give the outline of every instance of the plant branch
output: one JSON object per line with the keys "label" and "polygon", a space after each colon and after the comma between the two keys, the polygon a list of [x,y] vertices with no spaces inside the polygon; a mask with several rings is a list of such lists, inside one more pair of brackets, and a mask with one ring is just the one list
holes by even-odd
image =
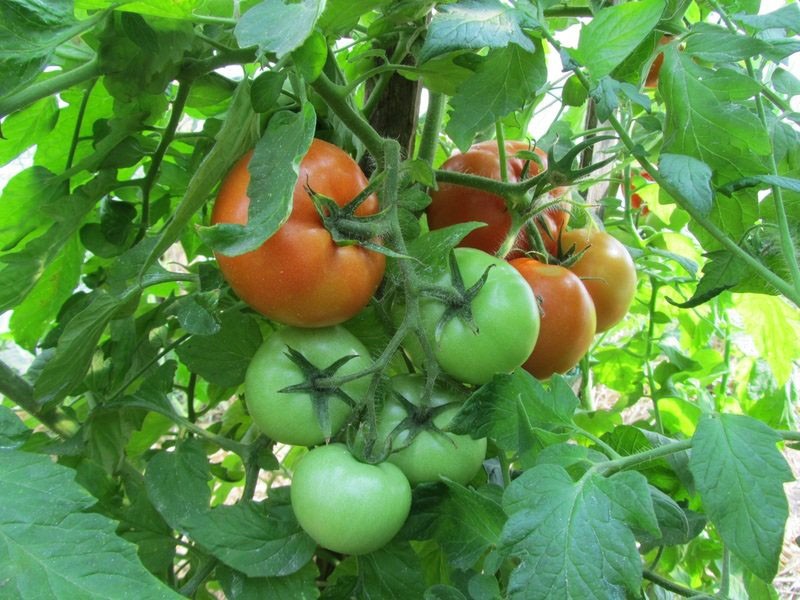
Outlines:
{"label": "plant branch", "polygon": [[344,93],[345,88],[333,83],[323,72],[311,85],[340,119],[359,139],[363,143],[367,150],[375,159],[379,165],[383,165],[383,140],[380,135],[359,112],[353,109],[347,101],[347,97]]}
{"label": "plant branch", "polygon": [[101,72],[98,59],[95,58],[81,66],[54,76],[26,87],[15,93],[0,99],[0,118],[24,108],[37,101],[99,76]]}
{"label": "plant branch", "polygon": [[33,386],[19,375],[9,366],[4,362],[0,360],[0,393],[16,404],[26,412],[38,420],[46,427],[61,437],[69,439],[77,430],[77,424],[58,409],[45,410],[35,402]]}
{"label": "plant branch", "polygon": [[418,158],[424,161],[429,165],[433,165],[438,145],[442,122],[446,105],[446,99],[444,95],[440,93],[430,93],[429,100],[422,133],[418,154]]}
{"label": "plant branch", "polygon": [[666,578],[655,572],[648,569],[643,569],[643,577],[662,588],[669,591],[684,597],[706,597],[707,595],[684,586]]}
{"label": "plant branch", "polygon": [[607,474],[630,468],[648,462],[690,449],[692,446],[692,440],[682,440],[663,445],[643,452],[598,464],[595,468]]}

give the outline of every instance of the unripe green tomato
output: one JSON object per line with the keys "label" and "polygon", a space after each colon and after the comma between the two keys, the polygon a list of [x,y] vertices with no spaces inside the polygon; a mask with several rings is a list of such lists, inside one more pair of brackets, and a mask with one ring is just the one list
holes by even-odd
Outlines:
{"label": "unripe green tomato", "polygon": [[381,548],[393,538],[404,524],[411,506],[411,490],[408,480],[396,466],[388,462],[372,465],[358,462],[343,444],[332,444],[313,449],[299,461],[292,477],[291,502],[296,518],[303,529],[321,546],[333,551],[348,554],[365,554]]}
{"label": "unripe green tomato", "polygon": [[[485,283],[471,303],[474,328],[457,317],[450,319],[442,328],[440,338],[436,339],[437,326],[446,309],[445,304],[431,297],[423,297],[420,303],[422,322],[437,360],[444,371],[459,381],[472,384],[485,384],[496,374],[509,373],[521,366],[531,354],[539,334],[539,313],[536,299],[530,287],[518,272],[505,261],[478,250],[470,248],[455,248],[454,254],[467,290],[480,279],[488,267],[492,267]],[[451,286],[449,271],[436,282],[441,286]]]}
{"label": "unripe green tomato", "polygon": [[[416,435],[409,445],[390,455],[388,460],[400,468],[413,486],[422,483],[439,481],[442,476],[464,485],[475,476],[485,459],[487,442],[485,438],[475,439],[469,436],[423,430]],[[466,397],[437,385],[432,393],[427,406],[434,407],[457,403],[434,417],[433,424],[439,428],[445,428],[453,419]],[[387,399],[379,416],[378,429],[378,440],[385,440],[389,435],[408,415],[406,408],[393,395]],[[421,407],[425,383],[424,377],[417,375],[401,375],[391,379],[392,391],[400,395],[413,405]],[[393,442],[393,447],[404,446],[409,437],[409,431],[402,431]]]}
{"label": "unripe green tomato", "polygon": [[[341,326],[314,329],[284,327],[270,335],[255,354],[247,370],[245,381],[245,398],[248,410],[255,424],[265,435],[278,442],[295,445],[312,446],[323,442],[325,437],[314,410],[311,396],[304,392],[282,393],[281,389],[304,382],[303,371],[287,356],[288,346],[299,352],[317,368],[324,369],[343,356],[356,356],[337,371],[336,376],[351,374],[369,367],[372,363],[369,352],[361,342]],[[339,431],[351,414],[351,409],[345,401],[333,397],[328,403],[332,435]],[[359,378],[343,385],[341,389],[357,402],[366,396],[369,385],[369,378]]]}

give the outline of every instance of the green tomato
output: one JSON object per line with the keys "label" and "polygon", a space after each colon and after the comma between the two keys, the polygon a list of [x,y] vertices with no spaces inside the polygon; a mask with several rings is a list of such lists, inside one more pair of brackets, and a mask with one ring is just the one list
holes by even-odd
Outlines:
{"label": "green tomato", "polygon": [[292,479],[291,502],[296,518],[303,529],[322,547],[345,554],[365,554],[381,548],[397,534],[408,516],[411,504],[411,489],[408,481],[400,470],[392,464],[385,462],[375,465],[362,463],[355,459],[343,444],[332,444],[313,449],[297,463]]}
{"label": "green tomato", "polygon": [[[282,393],[281,389],[305,382],[303,371],[287,354],[289,347],[299,352],[315,367],[323,370],[344,356],[356,356],[337,370],[336,375],[346,375],[368,368],[372,363],[368,350],[342,326],[314,329],[286,327],[271,334],[255,354],[248,368],[245,380],[245,397],[248,410],[255,424],[265,435],[278,442],[295,445],[312,446],[323,442],[326,437],[315,412],[312,396],[305,392]],[[330,395],[327,403],[330,422],[330,436],[339,431],[351,414],[351,407],[342,399]],[[357,403],[366,396],[369,384],[369,378],[359,378],[343,385],[342,390]]]}
{"label": "green tomato", "polygon": [[[423,429],[402,449],[391,454],[387,460],[400,468],[413,486],[422,483],[439,481],[442,476],[464,485],[475,476],[485,459],[487,443],[485,438],[474,439],[469,436]],[[437,428],[445,428],[457,413],[465,397],[457,392],[438,386],[433,391],[426,407],[422,403],[425,381],[424,377],[417,375],[401,375],[391,379],[392,390],[413,405],[422,409],[454,404],[435,415],[432,421]],[[408,409],[393,395],[387,399],[379,416],[378,429],[379,439],[384,440],[408,415]],[[393,441],[394,448],[404,446],[408,441],[410,432],[406,430],[399,433]]]}
{"label": "green tomato", "polygon": [[[455,248],[455,257],[466,289],[474,285],[491,264],[487,280],[471,303],[474,327],[457,317],[449,319],[436,339],[437,327],[447,307],[438,299],[427,297],[420,302],[423,326],[431,342],[436,358],[444,371],[459,381],[472,384],[485,384],[496,374],[511,372],[522,365],[530,355],[536,343],[539,331],[539,313],[536,299],[530,287],[516,270],[505,261],[496,258],[482,251],[470,248]],[[451,277],[448,271],[436,283],[441,286],[452,286]]]}

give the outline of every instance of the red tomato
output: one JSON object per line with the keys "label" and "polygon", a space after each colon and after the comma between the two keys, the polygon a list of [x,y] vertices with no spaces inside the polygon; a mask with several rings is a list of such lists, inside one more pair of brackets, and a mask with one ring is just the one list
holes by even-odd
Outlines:
{"label": "red tomato", "polygon": [[589,293],[595,305],[597,321],[596,332],[605,331],[621,320],[627,313],[636,291],[636,270],[632,259],[624,245],[605,232],[585,229],[575,229],[562,233],[561,250],[566,250],[575,244],[576,252],[588,247],[585,253],[569,269],[579,277]]}
{"label": "red tomato", "polygon": [[[315,139],[300,165],[299,178],[294,190],[292,212],[287,222],[258,249],[235,257],[215,254],[223,274],[237,294],[254,309],[276,321],[300,327],[321,327],[341,323],[358,313],[368,302],[382,279],[385,268],[385,256],[357,245],[338,246],[324,227],[311,199],[306,191],[306,185],[316,192],[331,198],[342,207],[357,196],[367,185],[367,179],[355,161],[342,150],[326,142]],[[222,184],[212,214],[212,223],[247,224],[249,200],[246,192],[250,177],[247,167],[252,154],[247,154],[235,165]],[[374,214],[378,209],[378,199],[371,195],[358,209],[358,215]]]}
{"label": "red tomato", "polygon": [[[658,86],[659,76],[664,57],[663,52],[659,52],[651,65],[647,75],[644,87],[652,90]],[[659,45],[664,45],[670,42],[674,36],[670,35],[663,35],[658,42]]]}
{"label": "red tomato", "polygon": [[594,337],[596,325],[596,314],[593,301],[586,288],[576,275],[564,267],[545,264],[531,258],[518,258],[510,262],[530,285],[539,304],[540,316],[540,331],[534,350],[522,367],[539,379],[546,379],[555,373],[563,373],[574,367],[588,351]]}
{"label": "red tomato", "polygon": [[[427,210],[428,225],[432,230],[470,221],[484,222],[488,225],[473,231],[462,240],[460,246],[479,249],[491,254],[496,254],[509,232],[513,219],[503,199],[499,196],[464,186],[443,183],[431,195],[432,201]],[[496,141],[492,140],[475,144],[467,152],[453,155],[440,167],[445,170],[472,174],[499,180],[501,176],[499,156]],[[534,176],[541,171],[537,162],[514,157],[515,153],[530,149],[528,143],[520,141],[507,141],[506,145],[508,180],[513,183],[521,180],[526,162],[529,164],[526,177]],[[516,244],[520,251],[528,250],[529,244],[522,232]],[[546,153],[538,148],[534,151],[542,158],[542,162],[546,167]],[[562,195],[565,190],[559,189],[550,194],[555,197]]]}

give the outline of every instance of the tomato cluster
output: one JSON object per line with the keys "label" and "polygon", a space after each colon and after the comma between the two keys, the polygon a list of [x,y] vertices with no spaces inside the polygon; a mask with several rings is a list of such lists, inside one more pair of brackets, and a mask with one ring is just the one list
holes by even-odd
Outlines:
{"label": "tomato cluster", "polygon": [[[377,368],[368,348],[347,329],[345,322],[366,306],[384,276],[385,255],[358,243],[337,243],[326,228],[310,194],[322,194],[344,208],[363,193],[368,182],[356,163],[340,149],[316,139],[302,161],[289,220],[258,249],[239,256],[216,255],[224,277],[245,302],[277,324],[251,360],[245,379],[245,403],[255,425],[272,441],[311,448],[294,467],[291,490],[292,508],[302,528],[320,545],[337,553],[364,554],[381,547],[398,533],[410,511],[411,487],[446,479],[465,485],[477,476],[486,457],[487,441],[447,431],[471,389],[521,367],[541,379],[572,369],[588,350],[595,334],[618,322],[628,309],[636,283],[632,260],[623,246],[604,232],[566,228],[570,213],[561,205],[532,217],[524,225],[539,230],[531,240],[512,215],[503,198],[465,187],[441,185],[426,213],[431,229],[478,219],[488,225],[469,234],[451,254],[447,268],[433,269],[418,286],[418,322],[403,344],[413,363],[424,370],[432,359],[446,376],[434,378]],[[248,223],[248,154],[236,165],[222,184],[212,216],[213,223]],[[501,178],[497,145],[490,141],[446,161],[444,169]],[[507,142],[509,181],[519,181],[540,172],[523,142]],[[378,200],[371,195],[357,207],[354,218],[377,214]],[[370,426],[359,429],[367,403],[375,403]],[[510,248],[509,260],[494,255],[502,247]],[[568,267],[545,262],[566,257]],[[357,451],[338,441],[347,438]]]}

